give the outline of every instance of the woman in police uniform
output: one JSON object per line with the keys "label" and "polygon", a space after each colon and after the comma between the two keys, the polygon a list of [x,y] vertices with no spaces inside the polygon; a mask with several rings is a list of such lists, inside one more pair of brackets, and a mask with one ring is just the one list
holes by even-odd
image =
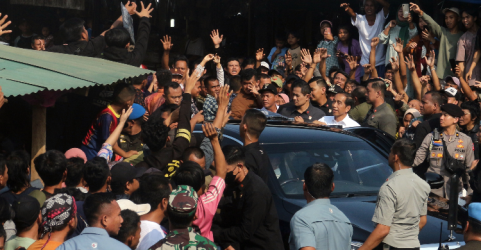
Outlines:
{"label": "woman in police uniform", "polygon": [[445,153],[443,147],[444,142],[446,145],[449,156],[461,162],[466,169],[469,170],[474,160],[474,147],[470,137],[456,129],[456,125],[458,122],[460,117],[464,115],[464,113],[461,108],[453,104],[446,104],[441,107],[442,114],[440,120],[440,124],[442,128],[438,137],[434,132],[427,135],[417,152],[414,164],[415,167],[422,163],[427,157],[429,162],[429,167],[427,172],[433,172],[441,175],[444,177],[445,183],[444,187],[437,189],[433,189],[432,192],[440,196],[447,198],[449,197],[449,180],[451,173],[443,166],[443,157]]}

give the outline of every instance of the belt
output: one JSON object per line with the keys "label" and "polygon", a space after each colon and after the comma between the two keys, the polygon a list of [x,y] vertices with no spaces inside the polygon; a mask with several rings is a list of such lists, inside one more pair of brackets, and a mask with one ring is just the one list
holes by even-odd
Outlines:
{"label": "belt", "polygon": [[383,246],[383,250],[420,250],[420,248],[419,247],[413,248],[398,248],[387,245],[389,244],[384,244]]}

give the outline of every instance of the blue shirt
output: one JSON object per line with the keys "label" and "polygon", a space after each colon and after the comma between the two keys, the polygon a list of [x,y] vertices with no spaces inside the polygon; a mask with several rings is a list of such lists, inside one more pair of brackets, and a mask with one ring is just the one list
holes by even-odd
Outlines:
{"label": "blue shirt", "polygon": [[66,241],[56,249],[59,250],[76,250],[80,249],[85,250],[113,250],[111,249],[120,250],[132,250],[123,243],[117,240],[110,237],[105,229],[94,227],[85,228],[79,236],[72,238]]}
{"label": "blue shirt", "polygon": [[353,233],[353,228],[348,218],[335,206],[331,204],[329,199],[316,199],[297,212],[295,214],[291,220],[290,225],[291,232],[289,240],[290,250],[297,250],[304,247],[313,247],[317,249],[330,250],[346,250],[351,249],[351,240]]}

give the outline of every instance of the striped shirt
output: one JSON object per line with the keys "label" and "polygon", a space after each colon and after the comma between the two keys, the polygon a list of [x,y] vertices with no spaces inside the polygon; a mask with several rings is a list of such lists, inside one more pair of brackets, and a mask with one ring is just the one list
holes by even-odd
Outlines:
{"label": "striped shirt", "polygon": [[225,188],[225,183],[224,179],[218,176],[214,176],[207,190],[204,194],[199,197],[196,212],[197,219],[192,223],[200,228],[201,237],[202,236],[214,242],[213,235],[211,229],[213,221],[214,216],[223,193]]}

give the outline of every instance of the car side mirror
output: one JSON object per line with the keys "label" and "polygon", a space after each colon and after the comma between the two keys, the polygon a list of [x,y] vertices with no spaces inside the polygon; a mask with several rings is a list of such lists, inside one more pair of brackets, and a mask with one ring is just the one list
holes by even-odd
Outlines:
{"label": "car side mirror", "polygon": [[431,188],[432,189],[438,189],[444,186],[444,179],[441,175],[434,173],[425,173],[425,179]]}

